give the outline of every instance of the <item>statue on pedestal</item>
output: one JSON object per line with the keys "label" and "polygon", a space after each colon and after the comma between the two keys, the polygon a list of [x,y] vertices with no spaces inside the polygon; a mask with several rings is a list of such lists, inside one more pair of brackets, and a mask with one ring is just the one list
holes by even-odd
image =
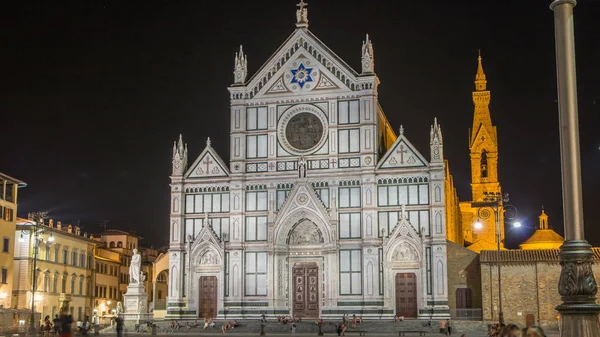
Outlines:
{"label": "statue on pedestal", "polygon": [[136,283],[140,283],[141,261],[141,256],[138,251],[137,249],[133,249],[133,254],[131,261],[129,270],[130,278],[130,284]]}

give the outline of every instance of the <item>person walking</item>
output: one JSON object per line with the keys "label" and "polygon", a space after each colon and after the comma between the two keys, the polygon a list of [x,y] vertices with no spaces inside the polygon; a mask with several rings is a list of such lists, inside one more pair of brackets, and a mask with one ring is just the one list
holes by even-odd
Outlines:
{"label": "person walking", "polygon": [[448,335],[451,335],[452,333],[452,327],[451,322],[452,321],[448,320],[446,322],[447,332],[448,330]]}
{"label": "person walking", "polygon": [[294,336],[296,331],[296,324],[294,321],[291,325],[291,335]]}
{"label": "person walking", "polygon": [[119,315],[116,319],[116,329],[117,337],[122,337],[123,335],[123,324],[124,326],[123,318],[120,316]]}

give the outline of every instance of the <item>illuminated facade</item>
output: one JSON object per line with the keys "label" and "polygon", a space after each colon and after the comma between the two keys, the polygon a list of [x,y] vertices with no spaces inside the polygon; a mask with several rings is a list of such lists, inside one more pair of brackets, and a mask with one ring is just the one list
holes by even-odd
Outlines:
{"label": "illuminated facade", "polygon": [[[33,221],[24,219],[18,219],[13,237],[15,241],[14,285],[12,295],[13,307],[21,309],[30,309],[31,305],[34,246],[38,247],[37,262],[37,282],[34,300],[37,312],[42,313],[42,318],[48,315],[52,317],[60,312],[60,304],[59,297],[63,294],[71,294],[71,299],[69,311],[76,320],[82,320],[87,316],[91,317],[94,297],[93,286],[94,250],[97,242],[88,237],[86,233],[81,233],[78,226],[64,225],[59,221],[54,225],[53,219],[37,227]],[[38,242],[36,242],[35,230],[38,231]]]}
{"label": "illuminated facade", "polygon": [[0,238],[2,238],[0,257],[0,308],[8,308],[12,307],[12,299],[14,264],[14,244],[18,199],[18,188],[26,186],[24,182],[4,174],[0,172]]}
{"label": "illuminated facade", "polygon": [[[477,252],[485,249],[497,249],[496,226],[493,210],[489,209],[489,217],[480,216],[479,209],[472,207],[471,203],[483,201],[486,193],[501,193],[501,187],[498,178],[498,141],[496,127],[492,124],[489,106],[491,98],[490,92],[487,88],[487,81],[483,68],[481,55],[479,56],[477,70],[475,78],[475,90],[472,94],[474,108],[473,125],[470,131],[470,139],[469,144],[471,168],[471,181],[472,201],[459,201],[460,212],[455,211],[458,199],[456,197],[446,198],[448,231],[447,238],[451,241]],[[447,171],[446,178],[446,193],[453,193],[454,187],[451,175]],[[500,217],[501,245],[503,249],[504,231],[504,217]],[[482,224],[482,228],[476,230],[473,225],[478,221]]]}
{"label": "illuminated facade", "polygon": [[297,14],[296,30],[253,77],[247,80],[247,59],[241,48],[235,59],[234,84],[230,86],[230,163],[224,163],[209,141],[200,155],[188,166],[188,151],[181,138],[175,143],[171,180],[168,318],[227,317],[256,318],[262,313],[314,317],[338,318],[343,314],[361,313],[366,318],[390,318],[394,315],[423,318],[448,318],[444,164],[442,133],[437,120],[422,136],[430,138],[429,161],[410,143],[401,126],[396,136],[378,102],[378,78],[374,72],[373,46],[367,35],[362,45],[361,73],[353,70],[308,30],[307,10],[301,2]]}
{"label": "illuminated facade", "polygon": [[122,296],[120,290],[120,283],[119,281],[121,265],[121,254],[117,252],[109,250],[103,247],[97,247],[95,257],[95,275],[94,296],[95,294],[94,308],[97,309],[100,315],[111,314],[116,308],[117,302],[122,300]]}
{"label": "illuminated facade", "polygon": [[559,249],[563,242],[564,242],[564,238],[553,230],[549,225],[548,216],[542,208],[542,212],[539,217],[539,227],[530,238],[520,245],[520,249],[524,250],[543,249]]}

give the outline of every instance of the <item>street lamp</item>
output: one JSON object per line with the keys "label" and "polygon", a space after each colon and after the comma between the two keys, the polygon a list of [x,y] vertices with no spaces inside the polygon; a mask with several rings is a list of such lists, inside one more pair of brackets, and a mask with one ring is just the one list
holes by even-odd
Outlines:
{"label": "street lamp", "polygon": [[583,198],[580,162],[579,128],[577,98],[576,69],[573,8],[577,5],[575,0],[553,0],[550,7],[554,14],[555,41],[559,118],[559,125],[564,217],[565,241],[561,247],[559,255],[561,268],[558,290],[563,302],[556,309],[561,313],[560,330],[562,336],[572,336],[585,337],[600,336],[600,322],[599,318],[600,308],[596,296],[598,289],[593,270],[594,256],[591,246],[585,239],[583,215]]}
{"label": "street lamp", "polygon": [[[478,209],[478,219],[488,219],[491,215],[488,209],[493,210],[496,228],[497,252],[498,292],[499,309],[498,320],[501,327],[504,323],[502,305],[501,269],[500,265],[501,261],[501,245],[502,241],[501,220],[503,216],[508,219],[514,219],[516,216],[516,207],[504,203],[509,201],[508,193],[503,194],[500,192],[484,192],[484,196],[483,201],[477,202],[472,202],[471,206]],[[483,228],[482,223],[478,220],[474,226],[477,230]]]}
{"label": "street lamp", "polygon": [[[33,219],[34,225],[32,232],[34,237],[33,254],[32,282],[31,303],[31,309],[30,324],[27,335],[32,336],[36,336],[37,332],[35,324],[35,308],[36,296],[35,296],[37,281],[37,261],[39,240],[39,236],[40,232],[39,227],[44,224],[44,221],[47,216],[47,212],[35,212],[30,214]],[[49,237],[49,241],[53,241],[53,236]],[[23,236],[21,232],[21,239]]]}

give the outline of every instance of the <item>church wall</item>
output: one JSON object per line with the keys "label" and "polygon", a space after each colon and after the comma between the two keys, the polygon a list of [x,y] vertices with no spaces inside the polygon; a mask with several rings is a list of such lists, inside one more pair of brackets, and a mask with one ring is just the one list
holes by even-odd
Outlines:
{"label": "church wall", "polygon": [[[561,269],[559,262],[528,261],[526,262],[503,262],[501,266],[503,311],[505,322],[525,326],[527,314],[534,315],[536,324],[540,325],[545,329],[557,329],[559,313],[554,308],[562,303],[558,290],[558,285]],[[483,301],[483,320],[497,320],[497,299],[498,289],[497,266],[493,263],[482,263],[481,268],[482,295]],[[596,282],[600,282],[600,265],[596,263],[593,267],[593,271],[596,278]]]}
{"label": "church wall", "polygon": [[458,293],[465,290],[457,290],[460,289],[470,289],[470,305],[463,306],[463,308],[470,307],[467,309],[482,309],[481,285],[482,279],[480,271],[479,254],[449,241],[448,246],[448,301],[451,312],[453,318],[457,318],[460,311],[456,312],[457,306],[457,297],[460,296]]}

